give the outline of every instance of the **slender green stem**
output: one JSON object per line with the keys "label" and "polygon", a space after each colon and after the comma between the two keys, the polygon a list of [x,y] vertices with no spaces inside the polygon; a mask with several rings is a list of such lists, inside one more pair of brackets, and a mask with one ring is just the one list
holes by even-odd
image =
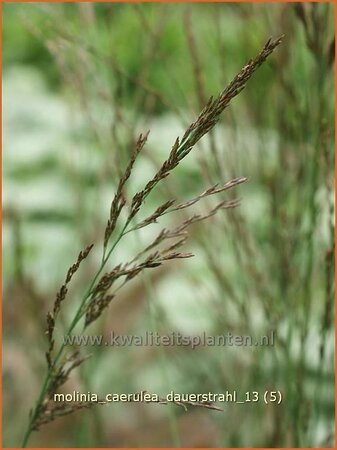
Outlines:
{"label": "slender green stem", "polygon": [[[35,407],[31,415],[22,443],[22,448],[26,447],[28,440],[33,429],[33,425],[37,417],[46,393],[48,389],[51,378],[54,372],[54,369],[57,365],[63,353],[66,344],[64,341],[54,359],[53,363],[47,372]],[[82,299],[75,315],[66,333],[68,336],[79,322],[83,315],[83,308],[92,291],[97,279],[101,273],[115,248],[126,232],[126,229],[128,224],[126,223],[116,240],[107,254],[103,253],[103,258],[99,268],[94,277],[90,285]]]}

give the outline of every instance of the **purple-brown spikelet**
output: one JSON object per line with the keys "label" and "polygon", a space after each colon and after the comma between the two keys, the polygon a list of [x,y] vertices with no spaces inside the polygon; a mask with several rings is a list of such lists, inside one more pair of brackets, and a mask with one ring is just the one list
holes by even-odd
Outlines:
{"label": "purple-brown spikelet", "polygon": [[[187,229],[195,223],[208,219],[222,210],[238,206],[238,199],[222,199],[206,213],[193,213],[179,224],[169,229],[163,228],[156,237],[131,259],[127,262],[117,264],[112,270],[106,270],[105,267],[115,247],[127,233],[152,225],[165,215],[190,208],[207,197],[218,195],[245,182],[248,178],[238,177],[224,184],[216,184],[203,190],[199,195],[179,203],[172,199],[167,200],[158,206],[152,214],[136,222],[136,217],[142,209],[146,198],[161,180],[165,179],[191,151],[201,138],[211,130],[219,119],[220,115],[229,104],[231,100],[241,92],[252,75],[280,43],[283,37],[274,40],[269,39],[257,57],[247,63],[222,92],[215,99],[211,98],[194,122],[189,126],[181,139],[177,138],[167,158],[152,178],[145,184],[144,188],[134,194],[130,201],[127,200],[125,186],[131,175],[136,160],[147,141],[148,133],[139,136],[126,168],[119,180],[116,191],[110,206],[110,211],[103,239],[103,258],[67,330],[69,335],[77,324],[84,318],[84,327],[87,327],[99,318],[123,286],[148,269],[155,269],[168,261],[191,258],[193,253],[178,251],[188,238]],[[89,356],[81,356],[78,351],[65,357],[65,345],[61,344],[55,356],[53,352],[55,344],[54,337],[55,322],[68,292],[68,285],[94,245],[90,245],[80,252],[76,262],[69,268],[64,282],[57,294],[52,311],[47,314],[47,328],[46,332],[49,346],[46,355],[48,366],[48,372],[35,408],[30,415],[29,425],[24,438],[23,447],[27,443],[30,433],[42,425],[79,409],[91,407],[91,403],[82,402],[69,405],[65,403],[55,404],[52,397],[67,381],[72,371],[86,360]],[[185,409],[187,405],[219,410],[215,405],[203,402],[176,402]],[[128,211],[124,223],[119,223],[122,219],[122,212],[125,207]],[[165,399],[160,399],[159,403],[165,403]],[[171,240],[170,245],[165,241]]]}

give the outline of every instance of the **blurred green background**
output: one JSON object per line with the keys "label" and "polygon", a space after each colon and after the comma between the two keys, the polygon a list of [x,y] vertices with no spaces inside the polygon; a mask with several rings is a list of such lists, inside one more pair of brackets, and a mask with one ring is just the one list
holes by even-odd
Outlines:
{"label": "blurred green background", "polygon": [[[64,308],[61,323],[67,324],[100,259],[100,247],[114,191],[139,133],[150,130],[149,140],[134,169],[127,193],[129,198],[149,180],[167,156],[177,136],[181,136],[212,95],[216,96],[250,58],[256,56],[269,36],[286,35],[283,42],[223,114],[219,124],[148,199],[143,217],[172,196],[184,202],[216,182],[223,183],[237,176],[247,176],[249,181],[221,198],[241,197],[241,205],[234,211],[225,211],[192,229],[185,249],[197,255],[191,260],[170,263],[130,282],[102,318],[87,332],[107,335],[111,332],[140,334],[149,329],[164,334],[174,330],[186,335],[231,333],[258,336],[276,331],[275,347],[149,348],[106,348],[82,349],[94,353],[67,385],[67,391],[116,392],[202,392],[282,390],[282,405],[246,404],[225,404],[223,413],[197,408],[186,411],[174,405],[115,404],[82,411],[56,421],[33,434],[30,445],[37,447],[164,447],[332,447],[334,443],[334,141],[334,93],[333,74],[334,52],[334,7],[333,3],[266,4],[165,4],[147,3],[3,4],[3,143],[4,355],[3,359],[4,447],[18,446],[45,372],[45,318],[68,269],[82,248],[94,241],[96,250],[75,279]],[[185,216],[180,214],[131,235],[118,246],[110,266],[131,257],[151,240],[163,225],[177,225]],[[196,212],[206,212],[215,202],[202,202]]]}

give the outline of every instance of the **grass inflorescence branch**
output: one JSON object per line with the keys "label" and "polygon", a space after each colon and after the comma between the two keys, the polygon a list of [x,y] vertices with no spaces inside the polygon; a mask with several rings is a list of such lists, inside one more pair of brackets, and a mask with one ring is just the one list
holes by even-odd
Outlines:
{"label": "grass inflorescence branch", "polygon": [[[191,207],[206,197],[220,194],[246,181],[246,177],[238,177],[224,184],[213,185],[197,196],[175,205],[176,201],[171,199],[158,206],[151,215],[135,224],[135,218],[143,206],[146,198],[158,184],[170,174],[191,151],[201,138],[207,134],[217,123],[221,114],[233,98],[243,90],[251,76],[281,42],[282,37],[268,40],[259,54],[245,65],[223,91],[215,99],[211,98],[196,120],[189,126],[181,139],[177,138],[171,149],[168,157],[157,172],[145,185],[143,189],[133,195],[129,203],[126,198],[125,187],[131,175],[135,163],[148,138],[148,133],[140,136],[136,143],[128,164],[118,183],[116,192],[111,203],[110,211],[104,234],[102,260],[78,306],[77,310],[66,332],[68,336],[84,317],[84,327],[88,326],[98,319],[124,285],[146,270],[156,268],[170,260],[191,258],[193,254],[189,252],[179,252],[180,247],[185,244],[187,237],[187,229],[194,223],[208,219],[223,209],[233,208],[238,205],[238,200],[221,200],[208,212],[201,214],[194,213],[173,229],[162,229],[155,239],[129,261],[116,265],[113,269],[102,274],[115,248],[127,233],[147,226],[157,222],[163,215]],[[80,253],[76,262],[68,271],[64,283],[57,294],[52,311],[47,314],[47,325],[48,349],[46,355],[48,365],[45,379],[35,406],[31,413],[22,444],[25,448],[32,431],[60,416],[69,414],[79,409],[91,407],[88,403],[75,404],[54,404],[53,395],[68,379],[72,371],[86,360],[89,356],[82,356],[77,352],[64,356],[65,344],[60,345],[58,351],[54,354],[55,341],[53,336],[57,317],[67,293],[69,283],[82,262],[88,255],[92,248],[91,244]],[[214,405],[190,404],[194,406],[201,406],[216,410]],[[166,240],[174,240],[168,246],[163,246]],[[122,216],[126,217],[124,223],[119,224]],[[127,216],[121,214],[124,209]]]}

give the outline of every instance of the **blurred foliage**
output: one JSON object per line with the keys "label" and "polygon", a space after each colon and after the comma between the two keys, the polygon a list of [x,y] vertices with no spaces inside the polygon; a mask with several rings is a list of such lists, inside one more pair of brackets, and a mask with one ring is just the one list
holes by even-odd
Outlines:
{"label": "blurred foliage", "polygon": [[[94,16],[83,8],[79,15],[76,5],[66,3],[52,6],[47,4],[23,5],[5,3],[3,36],[4,44],[3,61],[5,70],[13,64],[31,65],[41,70],[52,88],[59,88],[61,84],[60,72],[56,71],[50,53],[47,48],[48,42],[58,32],[65,32],[74,39],[74,43],[95,51],[98,64],[107,64],[103,60],[111,55],[129,76],[121,81],[126,94],[129,107],[138,88],[130,79],[143,72],[145,52],[148,47],[149,38],[157,33],[158,42],[153,45],[161,48],[154,56],[147,80],[148,85],[161,93],[163,97],[172,98],[177,106],[185,104],[186,99],[193,98],[195,93],[191,58],[186,41],[183,14],[185,7],[181,5],[164,5],[160,11],[156,4],[136,5],[108,4],[96,4]],[[249,59],[259,45],[270,35],[277,35],[285,32],[282,21],[289,27],[288,17],[270,25],[272,13],[268,6],[231,4],[227,5],[197,4],[193,8],[192,27],[198,30],[197,37],[198,52],[201,56],[205,89],[210,95],[216,94],[222,87],[218,80],[228,80],[235,72],[242,62]],[[252,88],[245,94],[256,102],[260,90],[255,88],[263,83],[265,92],[271,92],[273,84],[273,72],[265,68],[252,82]],[[299,44],[292,75],[301,81],[312,61],[306,46]],[[299,39],[299,43],[303,44],[303,33],[290,28],[286,39]],[[251,14],[258,14],[266,20],[254,22],[254,27],[247,25],[251,23]],[[260,114],[264,113],[269,108],[260,108]],[[67,24],[67,30],[62,29],[62,22]],[[270,114],[266,114],[260,120],[266,120]],[[287,11],[282,16],[288,16],[293,12]],[[84,34],[85,25],[90,25]],[[111,78],[112,83],[117,81]]]}
{"label": "blurred foliage", "polygon": [[[280,337],[275,348],[141,349],[127,348],[95,349],[94,356],[69,389],[128,392],[142,390],[191,392],[262,389],[275,384],[285,392],[285,402],[277,408],[238,409],[228,404],[223,415],[193,410],[186,414],[174,407],[121,404],[79,413],[50,425],[34,435],[31,444],[71,446],[213,446],[242,447],[333,446],[333,281],[333,235],[334,87],[331,52],[334,4],[304,4],[305,16],[298,4],[132,4],[4,3],[3,8],[4,156],[4,366],[5,442],[16,446],[25,426],[29,407],[34,403],[45,366],[45,316],[68,267],[82,246],[102,238],[112,195],[138,133],[151,129],[150,140],[136,165],[127,196],[141,189],[210,96],[218,94],[248,59],[254,56],[270,35],[286,34],[282,45],[226,111],[213,134],[204,140],[146,203],[147,214],[168,198],[187,199],[214,183],[227,181],[234,176],[248,176],[249,183],[236,192],[243,202],[239,208],[194,229],[188,245],[197,256],[183,265],[174,264],[143,278],[126,290],[92,333],[140,333],[145,330],[216,333],[263,334],[273,328]],[[98,250],[73,285],[63,316],[64,323],[68,323],[76,303],[101,256]],[[118,249],[113,262],[128,258],[157,232],[156,226],[131,237]],[[196,55],[190,50],[194,40]]]}

